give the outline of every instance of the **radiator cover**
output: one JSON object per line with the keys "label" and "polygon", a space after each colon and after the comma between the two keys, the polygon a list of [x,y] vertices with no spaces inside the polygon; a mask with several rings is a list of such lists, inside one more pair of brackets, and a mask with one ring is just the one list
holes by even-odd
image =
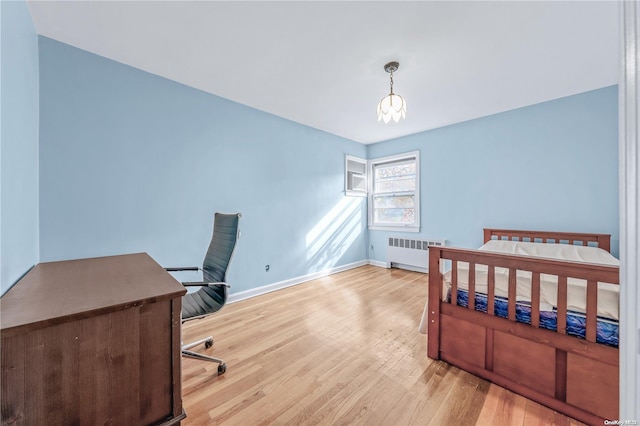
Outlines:
{"label": "radiator cover", "polygon": [[427,273],[429,266],[429,255],[428,250],[430,246],[445,246],[445,240],[433,239],[413,239],[396,236],[392,236],[388,238],[387,257],[387,263],[388,267],[394,267]]}

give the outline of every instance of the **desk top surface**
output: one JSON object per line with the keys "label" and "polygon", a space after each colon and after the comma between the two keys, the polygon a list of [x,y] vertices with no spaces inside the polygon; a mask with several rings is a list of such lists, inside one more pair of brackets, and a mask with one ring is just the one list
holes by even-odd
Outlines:
{"label": "desk top surface", "polygon": [[148,303],[180,297],[186,292],[185,288],[159,265],[146,253],[43,263],[37,265],[0,298],[0,325],[3,336],[17,332],[22,332],[136,306]]}

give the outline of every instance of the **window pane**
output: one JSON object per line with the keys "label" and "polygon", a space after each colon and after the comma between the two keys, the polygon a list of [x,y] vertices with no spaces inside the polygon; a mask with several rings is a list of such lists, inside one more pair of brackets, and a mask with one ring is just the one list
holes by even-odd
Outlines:
{"label": "window pane", "polygon": [[414,195],[393,196],[389,195],[388,196],[382,195],[375,195],[373,201],[373,205],[374,209],[377,208],[412,208],[415,206]]}
{"label": "window pane", "polygon": [[414,195],[393,196],[376,195],[373,199],[374,223],[413,224],[415,221],[415,199]]}
{"label": "window pane", "polygon": [[411,224],[415,223],[415,208],[375,208],[373,212],[374,219],[374,223],[385,224],[383,223],[404,224]]}
{"label": "window pane", "polygon": [[416,165],[414,161],[409,163],[381,165],[376,167],[374,175],[375,183],[375,187],[374,191],[377,193],[384,192],[393,192],[414,191],[416,187]]}

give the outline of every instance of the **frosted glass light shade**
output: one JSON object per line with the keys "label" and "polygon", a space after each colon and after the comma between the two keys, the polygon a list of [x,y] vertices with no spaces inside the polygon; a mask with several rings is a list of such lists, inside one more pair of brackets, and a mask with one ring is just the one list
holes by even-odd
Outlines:
{"label": "frosted glass light shade", "polygon": [[402,118],[406,118],[406,102],[401,96],[391,93],[382,99],[379,103],[377,109],[378,121],[384,121],[384,123],[388,123],[392,118],[397,123]]}

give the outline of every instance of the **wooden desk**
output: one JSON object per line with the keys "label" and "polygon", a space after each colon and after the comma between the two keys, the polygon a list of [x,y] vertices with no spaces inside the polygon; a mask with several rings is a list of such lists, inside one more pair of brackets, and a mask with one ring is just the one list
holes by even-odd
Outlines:
{"label": "wooden desk", "polygon": [[186,290],[146,253],[39,264],[0,298],[2,395],[1,400],[1,424],[36,425],[122,425],[177,424],[186,416],[182,408],[181,391],[180,313],[182,296]]}

